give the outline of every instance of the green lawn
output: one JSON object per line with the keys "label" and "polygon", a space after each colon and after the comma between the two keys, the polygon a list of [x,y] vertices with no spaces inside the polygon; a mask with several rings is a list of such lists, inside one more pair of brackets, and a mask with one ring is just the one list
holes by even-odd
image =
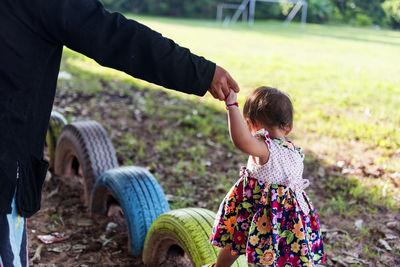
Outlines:
{"label": "green lawn", "polygon": [[[286,27],[279,22],[257,22],[254,27],[238,24],[224,27],[212,21],[141,17],[132,17],[173,39],[178,43],[226,68],[240,85],[239,103],[243,106],[246,95],[253,89],[262,85],[274,86],[289,93],[294,102],[296,113],[292,138],[306,150],[305,174],[313,183],[309,192],[324,225],[330,228],[338,227],[345,230],[346,234],[327,237],[326,247],[330,257],[358,247],[360,257],[373,261],[385,254],[376,247],[380,237],[374,229],[386,227],[399,205],[400,189],[400,110],[400,32],[336,26],[309,25],[303,30],[299,24],[292,24]],[[72,79],[59,81],[57,103],[68,117],[78,119],[83,116],[101,121],[108,130],[118,153],[124,160],[124,165],[137,165],[148,166],[172,200],[172,208],[199,206],[215,210],[225,193],[237,179],[238,166],[245,164],[246,157],[236,150],[229,140],[224,105],[211,97],[199,98],[170,91],[167,95],[154,85],[134,79],[125,74],[101,67],[91,60],[66,49],[60,70],[72,73]],[[365,223],[361,231],[354,231],[354,220],[363,218]],[[120,97],[130,99],[129,105],[112,100]],[[145,118],[142,122],[135,119],[135,111]],[[84,92],[81,102],[75,92]],[[391,255],[400,255],[398,247]],[[105,96],[101,92],[112,95],[110,100]],[[69,107],[62,106],[65,101]]]}
{"label": "green lawn", "polygon": [[285,27],[280,23],[258,23],[254,28],[243,25],[236,25],[226,28],[218,26],[210,22],[196,21],[157,20],[148,18],[139,18],[140,21],[170,37],[180,44],[189,48],[196,53],[203,55],[228,69],[242,88],[241,98],[242,102],[249,91],[261,85],[271,85],[288,92],[294,100],[297,113],[296,126],[307,131],[315,132],[321,135],[338,137],[344,140],[359,138],[364,143],[394,150],[400,149],[400,133],[398,129],[400,122],[400,113],[398,109],[400,101],[400,32],[371,30],[365,29],[308,25],[305,31],[298,24]]}

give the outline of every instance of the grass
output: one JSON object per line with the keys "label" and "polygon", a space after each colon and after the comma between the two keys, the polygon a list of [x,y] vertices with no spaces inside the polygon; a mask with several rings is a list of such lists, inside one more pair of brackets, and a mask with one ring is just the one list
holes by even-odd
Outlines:
{"label": "grass", "polygon": [[[225,27],[209,21],[143,17],[134,17],[168,37],[228,69],[241,87],[239,102],[243,107],[245,96],[253,89],[262,85],[274,86],[289,93],[295,105],[295,124],[291,138],[306,149],[306,173],[317,181],[317,189],[310,193],[312,199],[319,199],[315,204],[323,221],[335,216],[351,221],[360,216],[373,216],[378,213],[398,209],[400,191],[390,175],[400,172],[400,133],[398,129],[400,122],[400,75],[400,32],[333,26],[307,25],[306,30],[296,23],[285,27],[279,22],[257,22],[253,28],[240,24]],[[238,152],[229,140],[224,105],[208,95],[203,99],[170,91],[167,95],[157,86],[134,79],[123,73],[100,67],[92,60],[65,49],[61,69],[72,74],[71,80],[60,80],[58,86],[60,97],[76,93],[75,102],[89,103],[86,108],[75,104],[63,108],[70,120],[79,119],[84,108],[89,110],[88,116],[105,124],[118,153],[124,160],[123,164],[148,166],[166,192],[175,196],[172,208],[198,206],[216,210],[218,204],[237,178],[238,166],[245,164],[246,156]],[[364,244],[363,251],[371,259],[377,253],[372,242]],[[358,240],[368,240],[372,235],[369,227],[352,237]],[[107,92],[120,96],[120,101],[106,100]],[[375,175],[367,169],[378,167],[384,171]],[[338,168],[338,161],[345,161],[346,168]],[[328,250],[337,249],[334,245],[327,243]],[[347,169],[365,171],[345,173]],[[102,113],[108,113],[104,122]],[[321,168],[325,170],[323,175],[319,174]]]}
{"label": "grass", "polygon": [[[171,37],[178,42],[226,67],[238,81],[242,88],[241,103],[250,90],[259,86],[268,84],[287,91],[295,101],[296,113],[296,129],[302,129],[301,133],[312,132],[342,139],[359,139],[367,144],[391,151],[400,149],[400,133],[398,129],[400,118],[400,112],[395,112],[400,103],[400,64],[389,64],[400,61],[400,32],[379,32],[368,30],[338,27],[324,27],[310,24],[304,32],[296,24],[286,28],[279,23],[262,23],[253,28],[240,25],[226,29],[218,27],[201,27],[203,22],[174,25],[141,19],[147,24]],[[191,30],[193,24],[197,26],[196,31]]]}

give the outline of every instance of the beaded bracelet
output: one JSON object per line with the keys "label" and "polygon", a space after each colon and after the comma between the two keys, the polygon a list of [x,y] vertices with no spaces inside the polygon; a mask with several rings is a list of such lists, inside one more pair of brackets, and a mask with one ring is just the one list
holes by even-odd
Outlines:
{"label": "beaded bracelet", "polygon": [[228,110],[230,106],[235,106],[239,107],[238,103],[236,101],[235,103],[229,104],[226,105],[226,109]]}

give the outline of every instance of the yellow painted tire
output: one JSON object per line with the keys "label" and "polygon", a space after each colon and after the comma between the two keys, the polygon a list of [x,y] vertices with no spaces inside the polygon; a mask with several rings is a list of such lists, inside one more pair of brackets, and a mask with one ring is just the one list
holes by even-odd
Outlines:
{"label": "yellow painted tire", "polygon": [[[192,266],[199,267],[216,261],[219,248],[211,245],[209,239],[216,214],[209,210],[198,208],[186,208],[169,211],[158,217],[153,223],[147,233],[143,251],[143,261],[146,266]],[[232,265],[237,267],[242,266],[248,266],[244,257],[242,256]]]}

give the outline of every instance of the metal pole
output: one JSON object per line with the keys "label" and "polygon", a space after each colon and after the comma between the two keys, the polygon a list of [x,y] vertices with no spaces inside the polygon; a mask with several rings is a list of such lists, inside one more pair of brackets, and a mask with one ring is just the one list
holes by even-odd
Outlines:
{"label": "metal pole", "polygon": [[296,4],[291,11],[284,22],[285,25],[288,25],[293,19],[302,6],[303,2],[300,1],[296,3]]}
{"label": "metal pole", "polygon": [[216,18],[217,22],[221,22],[222,20],[223,9],[223,5],[221,4],[220,3],[217,7],[217,14]]}
{"label": "metal pole", "polygon": [[247,5],[243,12],[242,17],[242,22],[245,23],[248,19],[248,8]]}
{"label": "metal pole", "polygon": [[306,25],[307,11],[308,5],[307,1],[303,1],[302,14],[301,20],[302,24],[302,26],[304,29]]}
{"label": "metal pole", "polygon": [[255,4],[256,0],[250,0],[249,15],[249,23],[250,25],[254,25],[254,20],[255,8]]}
{"label": "metal pole", "polygon": [[232,23],[235,23],[243,12],[247,5],[248,5],[249,1],[250,0],[243,0],[243,1],[240,5],[236,12],[234,14],[231,20]]}

